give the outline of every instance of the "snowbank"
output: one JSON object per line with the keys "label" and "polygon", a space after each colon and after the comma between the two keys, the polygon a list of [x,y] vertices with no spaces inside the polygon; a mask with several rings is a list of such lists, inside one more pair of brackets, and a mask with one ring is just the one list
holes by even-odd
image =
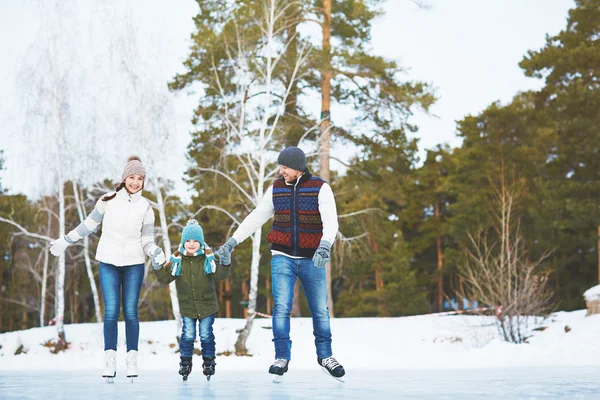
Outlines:
{"label": "snowbank", "polygon": [[[493,317],[465,316],[442,316],[428,315],[398,318],[340,318],[332,320],[334,354],[347,369],[438,369],[491,368],[517,366],[600,366],[600,315],[585,317],[585,310],[571,312],[558,312],[542,323],[543,330],[533,330],[528,344],[514,345],[502,341],[495,327]],[[71,345],[69,350],[54,355],[43,344],[55,338],[55,327],[46,327],[0,334],[0,370],[51,370],[100,369],[102,359],[103,341],[102,324],[76,324],[65,326],[66,336]],[[216,338],[219,368],[234,370],[266,370],[274,358],[270,319],[257,319],[247,343],[251,356],[224,355],[233,352],[238,330],[244,326],[245,321],[240,319],[216,319],[214,328]],[[141,322],[139,356],[140,368],[144,370],[176,370],[179,359],[175,321]],[[292,322],[292,364],[296,369],[312,369],[317,366],[313,340],[311,318],[294,318]],[[124,340],[124,323],[119,323],[118,369],[124,368],[125,345]],[[14,355],[20,347],[23,352]]]}

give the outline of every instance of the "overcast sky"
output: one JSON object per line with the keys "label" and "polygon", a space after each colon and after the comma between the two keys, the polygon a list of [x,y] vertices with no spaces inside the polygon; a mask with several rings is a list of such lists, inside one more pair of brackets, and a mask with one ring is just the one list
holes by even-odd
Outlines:
{"label": "overcast sky", "polygon": [[[388,0],[385,6],[386,14],[375,23],[373,30],[373,49],[377,53],[396,60],[407,69],[407,77],[430,82],[437,90],[438,101],[431,110],[433,116],[417,115],[414,121],[421,127],[418,135],[422,149],[431,148],[440,143],[460,146],[455,134],[455,122],[466,115],[478,113],[494,101],[509,102],[517,92],[541,87],[542,82],[525,77],[517,65],[527,50],[542,48],[546,34],[555,34],[565,27],[568,10],[575,3],[571,0],[428,0],[430,10],[419,9],[411,0]],[[31,0],[20,1],[0,0],[0,95],[0,149],[4,149],[7,169],[1,173],[3,185],[13,193],[36,194],[39,178],[28,174],[24,180],[23,172],[33,160],[27,160],[26,145],[16,140],[22,130],[23,121],[18,120],[19,98],[15,85],[16,75],[25,54],[34,42],[40,26],[40,16],[35,11],[41,3]],[[193,25],[192,18],[198,10],[196,2],[189,0],[164,1],[156,0],[124,0],[118,3],[130,12],[139,29],[141,54],[152,51],[151,73],[157,81],[167,81],[177,72],[182,70],[181,62],[186,57]],[[181,179],[185,168],[185,154],[191,127],[189,122],[195,102],[195,97],[180,93],[173,98],[177,136],[168,177],[178,182],[178,192],[186,191]],[[101,157],[113,158],[111,165],[117,165],[108,174],[117,175],[121,163],[131,150],[123,149],[122,154],[100,154]],[[80,15],[96,13],[96,0],[77,1]],[[343,111],[332,108],[332,117],[335,123],[344,125],[348,119]],[[119,28],[107,26],[108,30]]]}

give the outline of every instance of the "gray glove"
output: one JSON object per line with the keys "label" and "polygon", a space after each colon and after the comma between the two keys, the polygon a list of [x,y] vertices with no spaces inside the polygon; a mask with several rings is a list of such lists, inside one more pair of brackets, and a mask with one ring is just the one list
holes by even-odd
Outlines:
{"label": "gray glove", "polygon": [[231,265],[231,255],[238,243],[234,238],[229,238],[217,251],[217,255],[222,265]]}
{"label": "gray glove", "polygon": [[166,260],[165,255],[161,248],[157,247],[154,252],[152,256],[152,266],[154,270],[159,270],[165,262]]}
{"label": "gray glove", "polygon": [[329,261],[330,257],[330,253],[331,243],[325,240],[321,240],[320,244],[315,253],[312,260],[315,266],[320,268],[324,268]]}

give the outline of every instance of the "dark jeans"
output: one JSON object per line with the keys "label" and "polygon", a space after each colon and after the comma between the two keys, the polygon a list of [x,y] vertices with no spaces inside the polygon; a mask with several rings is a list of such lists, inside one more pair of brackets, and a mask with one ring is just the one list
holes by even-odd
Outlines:
{"label": "dark jeans", "polygon": [[119,267],[110,264],[100,263],[100,272],[99,274],[105,308],[104,313],[104,332],[105,350],[117,350],[117,344],[118,330],[117,325],[120,312],[121,298],[122,292],[123,304],[123,312],[125,321],[127,350],[138,350],[139,331],[138,305],[144,274],[144,264]]}

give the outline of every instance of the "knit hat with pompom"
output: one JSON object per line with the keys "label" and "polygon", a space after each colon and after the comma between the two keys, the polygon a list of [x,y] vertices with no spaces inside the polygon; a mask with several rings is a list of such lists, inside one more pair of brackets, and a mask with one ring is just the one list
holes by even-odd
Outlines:
{"label": "knit hat with pompom", "polygon": [[122,181],[125,181],[129,176],[134,175],[140,175],[144,177],[146,176],[146,171],[139,157],[134,155],[133,155],[128,158],[127,163],[124,169],[122,177]]}
{"label": "knit hat with pompom", "polygon": [[201,227],[195,219],[190,219],[187,223],[182,232],[181,244],[184,245],[186,241],[190,240],[194,240],[198,241],[201,245],[201,247],[204,246],[204,238],[203,231]]}

